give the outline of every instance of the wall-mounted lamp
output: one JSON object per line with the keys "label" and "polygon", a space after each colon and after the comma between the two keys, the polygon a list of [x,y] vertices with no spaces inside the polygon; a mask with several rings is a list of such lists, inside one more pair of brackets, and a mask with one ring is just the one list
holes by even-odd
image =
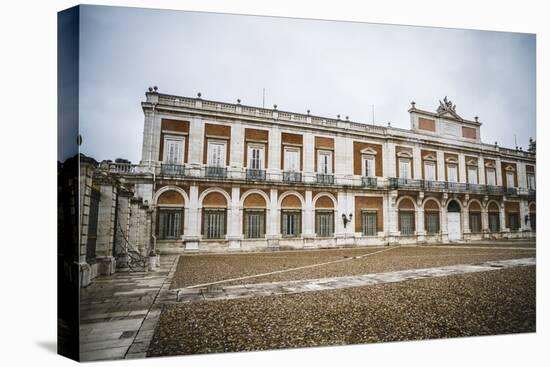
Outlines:
{"label": "wall-mounted lamp", "polygon": [[353,215],[351,212],[348,219],[348,215],[347,217],[346,214],[342,214],[342,218],[344,226],[345,229],[348,222],[351,222]]}

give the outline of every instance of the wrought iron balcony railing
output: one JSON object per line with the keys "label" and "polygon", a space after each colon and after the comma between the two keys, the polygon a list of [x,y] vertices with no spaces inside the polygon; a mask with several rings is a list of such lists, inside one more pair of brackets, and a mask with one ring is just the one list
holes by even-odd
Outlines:
{"label": "wrought iron balcony railing", "polygon": [[532,199],[536,198],[536,190],[534,189],[528,189],[528,198]]}
{"label": "wrought iron balcony railing", "polygon": [[185,176],[186,174],[186,169],[184,165],[176,164],[172,164],[168,163],[168,164],[163,163],[162,165],[161,163],[161,173],[162,175],[171,176]]}
{"label": "wrought iron balcony railing", "polygon": [[266,171],[261,169],[252,169],[248,168],[246,171],[246,178],[247,180],[258,181],[265,181],[266,179]]}
{"label": "wrought iron balcony railing", "polygon": [[492,195],[503,195],[504,191],[503,192],[503,187],[499,186],[487,185],[487,194]]}
{"label": "wrought iron balcony railing", "polygon": [[375,188],[378,186],[377,179],[376,177],[369,177],[363,176],[362,179],[362,186],[365,187],[371,188]]}
{"label": "wrought iron balcony railing", "polygon": [[319,184],[327,185],[331,185],[334,184],[334,175],[328,174],[317,174],[316,176],[318,185]]}
{"label": "wrought iron balcony railing", "polygon": [[205,176],[209,178],[226,178],[227,176],[227,168],[225,167],[210,166],[205,168]]}
{"label": "wrought iron balcony railing", "polygon": [[505,192],[506,196],[517,196],[518,193],[517,188],[513,187],[509,187],[505,189]]}
{"label": "wrought iron balcony railing", "polygon": [[487,193],[487,189],[486,185],[476,184],[470,184],[466,185],[468,186],[467,190],[469,193],[480,194],[485,194]]}
{"label": "wrought iron balcony railing", "polygon": [[448,187],[447,182],[443,181],[429,181],[425,180],[424,183],[424,190],[429,191],[435,191],[440,192],[447,191]]}
{"label": "wrought iron balcony railing", "polygon": [[283,173],[283,181],[286,182],[301,182],[302,180],[302,176],[301,172],[285,171]]}
{"label": "wrought iron balcony railing", "polygon": [[423,180],[414,179],[398,178],[389,178],[389,188],[392,189],[403,189],[408,190],[406,189],[415,190],[422,190],[423,188]]}

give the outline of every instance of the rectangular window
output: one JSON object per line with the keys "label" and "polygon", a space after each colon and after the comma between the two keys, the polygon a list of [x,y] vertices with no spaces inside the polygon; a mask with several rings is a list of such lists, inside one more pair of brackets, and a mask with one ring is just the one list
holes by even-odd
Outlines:
{"label": "rectangular window", "polygon": [[473,233],[480,233],[481,231],[481,213],[477,212],[472,212],[474,213],[469,213],[469,221],[470,231]]}
{"label": "rectangular window", "polygon": [[333,236],[334,230],[334,215],[333,211],[320,210],[316,210],[316,233],[318,237],[328,237]]}
{"label": "rectangular window", "polygon": [[325,174],[332,174],[332,152],[328,151],[321,150],[319,151],[318,152],[318,173]]}
{"label": "rectangular window", "polygon": [[375,177],[375,162],[374,157],[370,156],[366,156],[362,158],[362,171],[363,169],[362,175],[365,177]]}
{"label": "rectangular window", "polygon": [[519,228],[519,214],[517,213],[509,213],[508,215],[509,223],[509,227],[510,231],[517,231]]}
{"label": "rectangular window", "polygon": [[528,173],[527,175],[527,179],[528,189],[533,190],[535,190],[536,185],[536,181],[535,176],[533,173]]}
{"label": "rectangular window", "polygon": [[377,212],[375,211],[362,211],[362,235],[365,236],[373,236],[377,235]]}
{"label": "rectangular window", "polygon": [[496,186],[496,172],[495,168],[487,168],[486,172],[487,176],[486,178],[487,184],[487,185],[492,186]]}
{"label": "rectangular window", "polygon": [[300,171],[300,149],[292,148],[285,148],[284,151],[284,169],[285,171],[296,172]]}
{"label": "rectangular window", "polygon": [[468,169],[468,183],[471,184],[478,184],[478,171],[477,167],[473,166],[469,166]]}
{"label": "rectangular window", "polygon": [[208,140],[208,165],[212,167],[226,167],[226,142],[220,141],[214,141]]}
{"label": "rectangular window", "polygon": [[163,162],[170,164],[183,164],[184,146],[185,141],[184,137],[170,136],[165,136],[163,146]]}
{"label": "rectangular window", "polygon": [[281,233],[283,237],[298,237],[301,233],[301,210],[281,210]]}
{"label": "rectangular window", "polygon": [[506,174],[507,186],[508,188],[512,188],[515,187],[515,181],[514,172],[508,171]]}
{"label": "rectangular window", "polygon": [[424,164],[424,179],[428,181],[435,181],[436,179],[436,166],[435,162],[431,161],[425,161]]}
{"label": "rectangular window", "polygon": [[428,234],[437,234],[439,231],[439,212],[435,211],[427,211],[426,214],[426,229]]}
{"label": "rectangular window", "polygon": [[448,182],[450,182],[454,183],[458,182],[458,168],[456,164],[447,164],[447,178]]}
{"label": "rectangular window", "polygon": [[243,226],[244,234],[245,238],[249,238],[253,239],[264,238],[265,234],[265,209],[244,209],[244,221]]}
{"label": "rectangular window", "polygon": [[264,146],[254,144],[256,145],[249,145],[248,148],[247,156],[248,160],[248,168],[253,169],[262,170],[264,166],[263,162],[264,158]]}
{"label": "rectangular window", "polygon": [[183,209],[171,209],[159,208],[159,221],[158,225],[159,231],[159,239],[178,239],[182,233],[183,213]]}
{"label": "rectangular window", "polygon": [[489,224],[489,231],[495,233],[500,232],[500,222],[499,213],[497,212],[491,212],[488,214]]}
{"label": "rectangular window", "polygon": [[410,167],[411,163],[410,159],[400,159],[399,162],[399,176],[400,178],[411,179],[411,171]]}
{"label": "rectangular window", "polygon": [[203,209],[203,234],[204,238],[209,239],[223,239],[225,235],[226,211],[225,209]]}
{"label": "rectangular window", "polygon": [[401,233],[401,235],[413,235],[415,230],[414,216],[414,212],[410,211],[400,211],[399,214],[399,229]]}

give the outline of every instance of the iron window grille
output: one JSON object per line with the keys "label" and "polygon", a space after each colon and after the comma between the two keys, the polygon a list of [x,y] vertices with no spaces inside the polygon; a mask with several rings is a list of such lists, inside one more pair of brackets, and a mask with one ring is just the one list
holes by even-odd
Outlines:
{"label": "iron window grille", "polygon": [[91,192],[90,201],[90,206],[88,220],[88,228],[86,250],[86,260],[89,264],[95,262],[96,256],[96,246],[99,211],[100,195],[100,191],[93,188]]}
{"label": "iron window grille", "polygon": [[281,233],[283,237],[298,237],[301,233],[301,210],[281,210]]}
{"label": "iron window grille", "polygon": [[439,233],[439,221],[439,212],[437,211],[427,211],[425,215],[426,217],[426,229],[427,233],[431,235]]}
{"label": "iron window grille", "polygon": [[226,209],[224,208],[222,209],[203,209],[203,235],[205,239],[224,239],[226,232]]}
{"label": "iron window grille", "polygon": [[333,236],[334,232],[334,212],[331,210],[316,210],[316,233],[318,237],[329,237]]}
{"label": "iron window grille", "polygon": [[473,213],[469,213],[469,218],[470,232],[475,233],[481,233],[481,213],[475,212]]}
{"label": "iron window grille", "polygon": [[415,230],[415,222],[414,224],[415,217],[414,212],[410,211],[400,211],[399,214],[399,228],[401,235],[413,235]]}
{"label": "iron window grille", "polygon": [[243,226],[244,234],[245,238],[251,239],[255,239],[264,238],[265,234],[265,209],[244,209],[244,215],[243,219],[244,221]]}
{"label": "iron window grille", "polygon": [[499,213],[497,212],[490,212],[488,215],[489,224],[489,228],[490,232],[496,233],[500,231],[500,220]]}
{"label": "iron window grille", "polygon": [[181,208],[176,209],[160,208],[158,217],[159,239],[163,240],[178,239],[182,235],[183,212]]}
{"label": "iron window grille", "polygon": [[362,212],[362,235],[365,236],[375,236],[377,233],[377,212],[375,211],[371,211],[365,210],[363,211]]}

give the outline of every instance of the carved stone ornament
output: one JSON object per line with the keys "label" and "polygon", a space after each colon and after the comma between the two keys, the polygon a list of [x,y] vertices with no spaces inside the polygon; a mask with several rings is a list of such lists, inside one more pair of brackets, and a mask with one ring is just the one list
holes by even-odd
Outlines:
{"label": "carved stone ornament", "polygon": [[456,105],[453,105],[452,101],[447,98],[447,96],[445,96],[443,100],[444,101],[439,101],[440,104],[437,110],[438,113],[441,114],[447,112],[449,112],[456,116]]}

